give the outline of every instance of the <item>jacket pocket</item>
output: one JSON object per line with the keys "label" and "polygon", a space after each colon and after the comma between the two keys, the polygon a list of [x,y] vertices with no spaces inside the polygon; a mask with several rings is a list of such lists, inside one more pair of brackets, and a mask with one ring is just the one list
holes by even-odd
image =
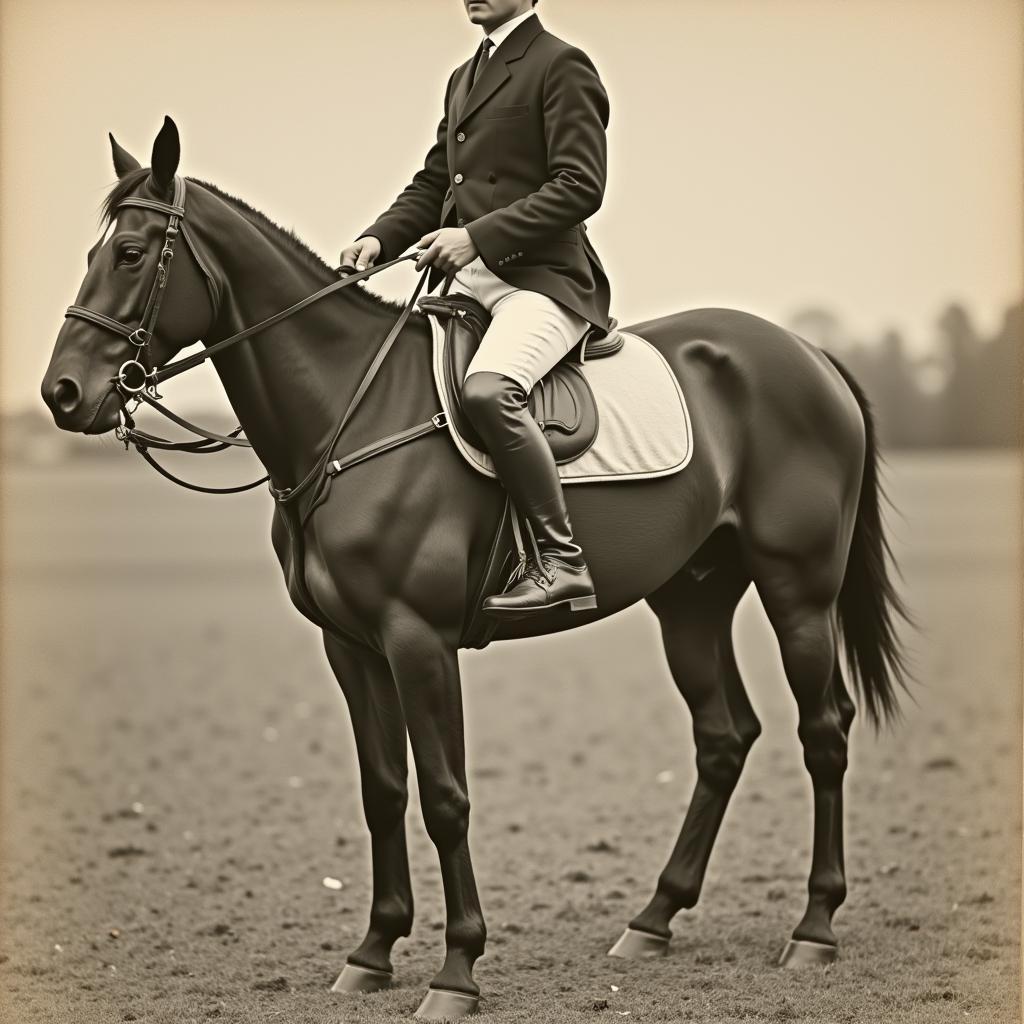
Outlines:
{"label": "jacket pocket", "polygon": [[523,104],[519,105],[515,105],[491,108],[486,115],[487,118],[508,118],[522,116],[528,114],[530,109],[528,105]]}

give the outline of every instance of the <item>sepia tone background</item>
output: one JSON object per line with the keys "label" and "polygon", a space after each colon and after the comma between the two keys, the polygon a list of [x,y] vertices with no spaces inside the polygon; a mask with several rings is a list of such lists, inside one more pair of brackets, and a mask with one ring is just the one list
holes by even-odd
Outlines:
{"label": "sepia tone background", "polygon": [[[778,975],[771,962],[800,912],[810,846],[809,796],[787,686],[754,594],[743,603],[736,634],[753,701],[766,727],[727,819],[700,908],[680,919],[670,961],[642,966],[608,962],[603,952],[646,897],[678,826],[694,775],[688,720],[670,684],[649,615],[639,607],[593,629],[464,656],[477,869],[493,939],[478,972],[493,1019],[584,1019],[624,1012],[639,1020],[1018,1021],[1020,365],[1022,258],[1022,6],[1013,0],[540,0],[544,26],[590,53],[611,96],[608,193],[589,230],[613,285],[612,313],[624,324],[707,304],[739,307],[788,325],[847,359],[878,407],[895,507],[889,527],[920,632],[906,631],[920,678],[901,729],[876,737],[859,723],[853,735],[848,814],[850,899],[837,918],[844,959],[826,975]],[[178,492],[110,440],[59,435],[38,400],[38,383],[96,234],[98,207],[113,179],[107,131],[144,162],[164,113],[180,126],[183,173],[219,184],[294,231],[329,260],[404,187],[434,137],[447,75],[480,41],[457,0],[301,0],[293,3],[4,0],[0,6],[0,429],[3,459],[3,873],[0,877],[0,1012],[13,1021],[383,1020],[411,1012],[440,955],[438,872],[421,827],[411,829],[419,924],[396,958],[402,986],[379,1000],[334,1005],[325,991],[364,921],[370,882],[348,717],[312,630],[287,605],[268,541],[270,500],[263,491],[222,501]],[[167,390],[171,406],[223,419],[230,414],[213,373],[201,371]],[[373,279],[374,290],[404,299],[415,277],[408,267]],[[243,456],[212,471],[221,482],[255,475]],[[322,888],[324,875],[344,880],[340,893]]]}

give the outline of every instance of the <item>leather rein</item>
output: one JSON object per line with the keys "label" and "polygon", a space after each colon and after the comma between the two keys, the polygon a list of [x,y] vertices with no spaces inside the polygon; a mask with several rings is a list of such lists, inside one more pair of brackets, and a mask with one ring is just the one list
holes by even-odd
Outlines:
{"label": "leather rein", "polygon": [[[317,485],[302,518],[303,524],[325,496],[328,480],[350,466],[447,425],[443,411],[430,419],[358,450],[339,460],[330,459],[343,431],[362,400],[411,313],[428,274],[422,274],[404,308],[381,345],[334,430],[326,448],[303,479],[290,488],[275,488],[268,474],[249,483],[232,487],[207,487],[182,480],[157,463],[149,449],[205,455],[236,447],[253,447],[243,436],[241,426],[223,435],[193,423],[161,404],[157,385],[199,365],[231,347],[291,317],[337,291],[406,260],[419,258],[414,252],[360,272],[345,266],[338,269],[347,275],[277,313],[191,355],[158,367],[152,366],[151,347],[179,233],[186,242],[209,281],[209,273],[185,227],[186,181],[176,174],[172,203],[130,195],[118,203],[117,210],[131,206],[165,214],[169,219],[154,278],[138,327],[133,327],[87,307],[71,304],[64,315],[85,320],[125,338],[135,351],[110,380],[121,401],[120,415],[123,421],[114,431],[127,450],[130,444],[163,476],[186,488],[206,493],[226,494],[246,491],[267,482],[277,502],[288,505]],[[132,414],[144,402],[176,424],[197,435],[197,441],[175,441],[137,429]]]}

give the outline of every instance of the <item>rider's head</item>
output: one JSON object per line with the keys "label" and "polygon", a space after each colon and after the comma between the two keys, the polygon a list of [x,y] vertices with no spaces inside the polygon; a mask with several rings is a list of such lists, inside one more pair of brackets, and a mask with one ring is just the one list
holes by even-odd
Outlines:
{"label": "rider's head", "polygon": [[472,23],[481,25],[485,33],[489,33],[512,18],[532,10],[538,0],[464,0],[469,19]]}

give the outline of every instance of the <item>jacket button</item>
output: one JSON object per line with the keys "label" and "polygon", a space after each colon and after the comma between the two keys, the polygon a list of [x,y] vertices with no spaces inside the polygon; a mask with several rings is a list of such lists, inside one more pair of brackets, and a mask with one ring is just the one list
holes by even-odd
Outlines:
{"label": "jacket button", "polygon": [[459,184],[463,182],[464,178],[461,173],[456,173],[453,180],[455,184]]}
{"label": "jacket button", "polygon": [[496,176],[493,172],[488,175],[488,182],[493,184],[497,180]]}
{"label": "jacket button", "polygon": [[502,257],[498,261],[498,265],[503,265],[505,261]]}
{"label": "jacket button", "polygon": [[522,250],[517,253],[518,256],[522,256],[523,254]]}
{"label": "jacket button", "polygon": [[456,141],[460,143],[465,141],[466,137],[465,132],[459,131],[456,136]]}

